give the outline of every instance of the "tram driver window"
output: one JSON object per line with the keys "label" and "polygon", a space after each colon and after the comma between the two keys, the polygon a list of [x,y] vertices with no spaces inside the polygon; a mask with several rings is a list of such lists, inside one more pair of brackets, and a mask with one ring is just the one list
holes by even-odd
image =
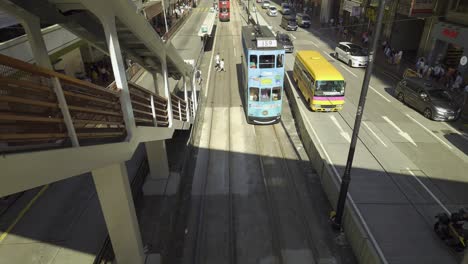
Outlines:
{"label": "tram driver window", "polygon": [[277,66],[275,67],[279,68],[282,68],[283,66],[283,56],[284,56],[283,54],[279,54],[277,57],[277,64],[276,62]]}
{"label": "tram driver window", "polygon": [[271,89],[269,88],[263,88],[265,89],[261,89],[261,94],[260,101],[265,102],[270,101],[271,93]]}
{"label": "tram driver window", "polygon": [[275,66],[275,55],[260,55],[260,61],[259,68],[274,68]]}
{"label": "tram driver window", "polygon": [[272,100],[275,101],[281,100],[281,87],[274,87],[272,90]]}
{"label": "tram driver window", "polygon": [[254,69],[257,68],[257,55],[250,55],[250,60],[249,67]]}
{"label": "tram driver window", "polygon": [[252,87],[250,88],[249,99],[251,101],[258,101],[259,99],[259,88]]}

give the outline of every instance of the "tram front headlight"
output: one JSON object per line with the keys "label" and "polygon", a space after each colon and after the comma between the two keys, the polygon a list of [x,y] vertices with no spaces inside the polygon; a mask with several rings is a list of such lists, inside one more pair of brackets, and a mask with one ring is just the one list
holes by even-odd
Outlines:
{"label": "tram front headlight", "polygon": [[321,108],[321,105],[319,104],[315,104],[311,106],[314,108]]}
{"label": "tram front headlight", "polygon": [[268,112],[269,111],[266,110],[262,111],[262,114],[265,116],[269,115],[268,114]]}

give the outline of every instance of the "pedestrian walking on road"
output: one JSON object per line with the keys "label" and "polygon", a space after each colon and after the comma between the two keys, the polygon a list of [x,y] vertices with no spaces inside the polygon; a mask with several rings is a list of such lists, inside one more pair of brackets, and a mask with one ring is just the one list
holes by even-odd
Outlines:
{"label": "pedestrian walking on road", "polygon": [[224,64],[224,59],[221,59],[219,66],[219,70],[217,71],[225,71]]}
{"label": "pedestrian walking on road", "polygon": [[215,56],[215,69],[218,70],[219,70],[220,62],[220,58],[219,51]]}

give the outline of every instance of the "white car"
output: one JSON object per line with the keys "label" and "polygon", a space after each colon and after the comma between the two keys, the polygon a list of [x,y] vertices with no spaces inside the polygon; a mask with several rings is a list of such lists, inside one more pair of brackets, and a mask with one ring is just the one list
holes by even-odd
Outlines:
{"label": "white car", "polygon": [[277,8],[273,6],[269,6],[267,13],[267,15],[272,16],[277,16],[278,12]]}
{"label": "white car", "polygon": [[367,50],[360,46],[356,44],[349,42],[340,42],[338,46],[335,49],[335,58],[343,61],[347,63],[351,67],[367,67],[369,60],[369,54]]}
{"label": "white car", "polygon": [[264,9],[268,9],[270,5],[270,2],[268,0],[264,0],[261,6],[263,10]]}

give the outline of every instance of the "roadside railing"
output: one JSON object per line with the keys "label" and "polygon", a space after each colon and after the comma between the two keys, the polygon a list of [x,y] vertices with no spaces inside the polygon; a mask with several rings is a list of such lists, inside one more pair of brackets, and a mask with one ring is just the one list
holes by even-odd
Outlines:
{"label": "roadside railing", "polygon": [[[113,85],[105,88],[86,81],[80,80],[0,54],[0,149],[2,153],[40,148],[63,147],[68,147],[72,145],[65,120],[57,98],[54,83],[58,82],[62,88],[65,100],[70,114],[72,126],[75,130],[79,145],[87,145],[98,144],[102,142],[116,142],[124,140],[126,136],[126,129],[120,99],[120,91]],[[128,83],[133,113],[135,118],[136,126],[150,126],[165,127],[169,126],[168,107],[169,100],[133,83]],[[187,121],[186,101],[175,95],[171,95],[174,119],[183,121]],[[140,72],[133,67],[132,72]]]}

